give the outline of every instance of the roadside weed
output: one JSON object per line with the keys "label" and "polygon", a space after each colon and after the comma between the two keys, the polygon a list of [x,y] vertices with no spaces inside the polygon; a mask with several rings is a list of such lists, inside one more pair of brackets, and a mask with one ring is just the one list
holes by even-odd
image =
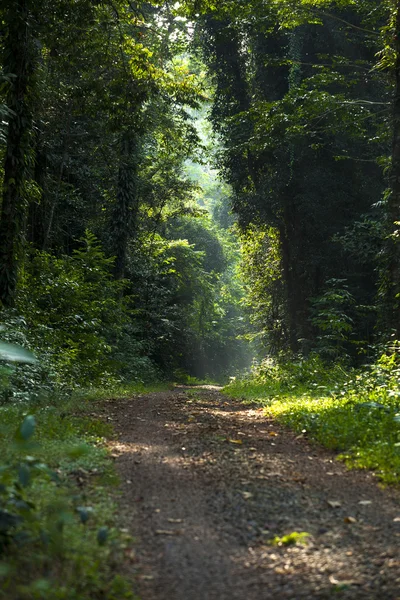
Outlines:
{"label": "roadside weed", "polygon": [[2,454],[2,466],[0,474],[0,599],[9,600],[122,600],[133,598],[130,583],[117,573],[117,567],[122,561],[124,552],[131,542],[126,534],[120,533],[115,517],[114,486],[117,481],[113,465],[105,449],[104,438],[113,434],[110,425],[84,414],[90,409],[81,400],[81,415],[77,415],[77,405],[74,401],[60,401],[59,406],[23,405],[8,405],[1,407],[0,450]]}
{"label": "roadside weed", "polygon": [[307,541],[310,536],[310,534],[306,532],[297,532],[295,531],[291,533],[281,537],[277,536],[270,540],[271,545],[284,546],[289,546],[298,544],[301,545],[306,545]]}

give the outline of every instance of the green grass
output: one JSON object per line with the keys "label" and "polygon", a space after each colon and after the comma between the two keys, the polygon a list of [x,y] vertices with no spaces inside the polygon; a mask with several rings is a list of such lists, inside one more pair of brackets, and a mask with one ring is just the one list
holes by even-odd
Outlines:
{"label": "green grass", "polygon": [[[213,379],[206,377],[201,379],[196,377],[185,374],[175,374],[174,380],[177,385],[194,386],[192,387],[200,386],[204,386],[208,385],[217,386],[221,385],[222,379],[218,380],[218,378]],[[228,377],[223,378],[223,383],[226,384]]]}
{"label": "green grass", "polygon": [[70,402],[78,404],[83,400],[86,404],[91,402],[89,401],[110,400],[116,398],[127,398],[139,394],[171,390],[171,384],[166,382],[159,382],[151,384],[144,384],[135,382],[133,383],[129,383],[117,385],[111,387],[91,388],[78,391],[75,391]]}
{"label": "green grass", "polygon": [[310,534],[306,532],[296,532],[296,531],[282,537],[277,536],[270,540],[271,545],[284,546],[289,546],[298,544],[301,545],[306,545]]}
{"label": "green grass", "polygon": [[[118,573],[118,567],[123,560],[123,553],[133,542],[120,529],[124,525],[116,520],[116,485],[119,481],[105,447],[105,440],[115,435],[110,425],[91,415],[96,408],[96,402],[118,397],[125,397],[162,388],[135,386],[109,390],[100,394],[92,390],[88,393],[76,394],[68,400],[55,399],[50,406],[42,402],[34,404],[4,405],[0,407],[0,599],[11,600],[119,600],[133,598],[130,583]],[[26,440],[16,434],[27,415],[34,415],[36,424],[33,436]],[[11,527],[2,527],[8,514],[17,515],[20,520]]]}
{"label": "green grass", "polygon": [[314,380],[296,382],[294,377],[288,386],[287,377],[258,380],[255,378],[234,382],[224,389],[224,393],[232,397],[239,398],[246,402],[264,405],[266,413],[297,432],[305,435],[326,447],[338,452],[338,459],[345,461],[350,468],[372,469],[384,483],[400,484],[400,412],[398,382],[398,372],[394,370],[380,368],[357,373],[352,371],[345,380],[335,378],[335,373],[329,378],[319,376],[318,372],[314,372]]}

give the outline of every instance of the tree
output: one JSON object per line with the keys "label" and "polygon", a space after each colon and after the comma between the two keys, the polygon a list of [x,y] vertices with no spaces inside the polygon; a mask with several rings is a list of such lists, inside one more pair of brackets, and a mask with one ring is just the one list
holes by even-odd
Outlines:
{"label": "tree", "polygon": [[[259,2],[231,4],[222,2],[218,8],[208,7],[209,14],[199,25],[199,39],[205,49],[205,56],[217,90],[213,113],[214,126],[222,135],[224,147],[218,165],[233,188],[232,204],[244,232],[249,227],[272,227],[278,233],[285,315],[281,322],[282,337],[292,351],[307,351],[317,343],[317,333],[312,321],[310,299],[324,293],[325,282],[331,279],[346,279],[359,304],[373,303],[377,282],[375,265],[369,264],[369,273],[354,270],[359,261],[337,242],[348,226],[370,214],[380,219],[379,209],[371,209],[383,192],[385,183],[377,161],[378,156],[387,152],[387,139],[379,134],[386,123],[390,97],[383,91],[384,76],[373,69],[375,52],[379,49],[377,36],[366,27],[357,11],[343,3],[327,12],[328,2],[303,3],[283,1],[271,7]],[[221,39],[230,39],[229,60],[219,62]],[[354,335],[367,336],[367,329],[361,328]],[[210,36],[210,22],[216,23]]]}
{"label": "tree", "polygon": [[[387,200],[387,233],[386,256],[386,266],[383,279],[384,298],[383,300],[384,312],[382,321],[388,331],[395,331],[396,339],[400,339],[400,241],[399,236],[400,202],[400,2],[396,1],[393,4],[391,19],[388,30],[393,40],[392,44],[386,44],[386,51],[383,55],[382,67],[388,67],[394,72],[393,126],[391,163],[389,180],[390,190]],[[387,54],[391,55],[387,64]]]}
{"label": "tree", "polygon": [[32,17],[30,0],[14,0],[5,3],[2,13],[5,24],[6,34],[3,51],[3,72],[8,76],[3,84],[7,88],[6,101],[8,123],[7,127],[0,223],[0,300],[4,306],[10,306],[14,302],[17,280],[17,255],[20,245],[28,198],[28,171],[32,164],[31,149],[32,117],[32,105],[34,94],[35,53],[34,46],[34,22]]}

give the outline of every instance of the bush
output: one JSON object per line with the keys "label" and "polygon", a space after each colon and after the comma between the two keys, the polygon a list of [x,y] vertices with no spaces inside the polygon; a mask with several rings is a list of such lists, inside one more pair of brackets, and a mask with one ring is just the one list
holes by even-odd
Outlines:
{"label": "bush", "polygon": [[118,334],[126,321],[125,305],[121,298],[124,283],[112,280],[111,273],[112,259],[106,258],[97,239],[88,231],[86,235],[81,241],[84,248],[75,251],[72,257],[64,256],[59,258],[44,252],[33,252],[32,260],[27,264],[18,295],[17,312],[23,316],[24,332],[30,347],[36,351],[41,359],[54,373],[60,385],[82,385],[88,382],[104,382],[115,372],[111,358],[112,340],[118,340]]}
{"label": "bush", "polygon": [[[53,408],[38,402],[30,404],[31,414],[26,415],[27,403],[10,403],[1,408],[0,465],[0,597],[9,600],[88,600],[92,599],[117,600],[132,598],[129,583],[115,573],[113,565],[122,560],[122,552],[129,541],[121,536],[115,527],[114,507],[106,486],[116,478],[105,451],[99,443],[105,434],[110,434],[110,427],[102,422],[76,415],[77,407],[84,413],[84,399],[68,400],[58,398]],[[0,346],[0,360],[35,363],[34,357],[22,348],[2,342]]]}

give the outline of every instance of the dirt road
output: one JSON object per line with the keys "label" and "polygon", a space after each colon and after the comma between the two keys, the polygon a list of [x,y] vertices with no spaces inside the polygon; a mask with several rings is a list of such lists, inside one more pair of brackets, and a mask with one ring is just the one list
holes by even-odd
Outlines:
{"label": "dirt road", "polygon": [[[137,581],[137,592],[142,600],[200,600],[339,599],[400,600],[400,490],[380,489],[372,474],[346,470],[331,454],[294,435],[266,418],[261,410],[228,399],[217,390],[196,388],[157,393],[109,403],[106,408],[114,420],[119,438],[112,446],[122,481],[121,511],[124,522],[137,539],[136,552],[128,566]],[[270,540],[295,532],[307,532],[306,545],[271,545]]]}

